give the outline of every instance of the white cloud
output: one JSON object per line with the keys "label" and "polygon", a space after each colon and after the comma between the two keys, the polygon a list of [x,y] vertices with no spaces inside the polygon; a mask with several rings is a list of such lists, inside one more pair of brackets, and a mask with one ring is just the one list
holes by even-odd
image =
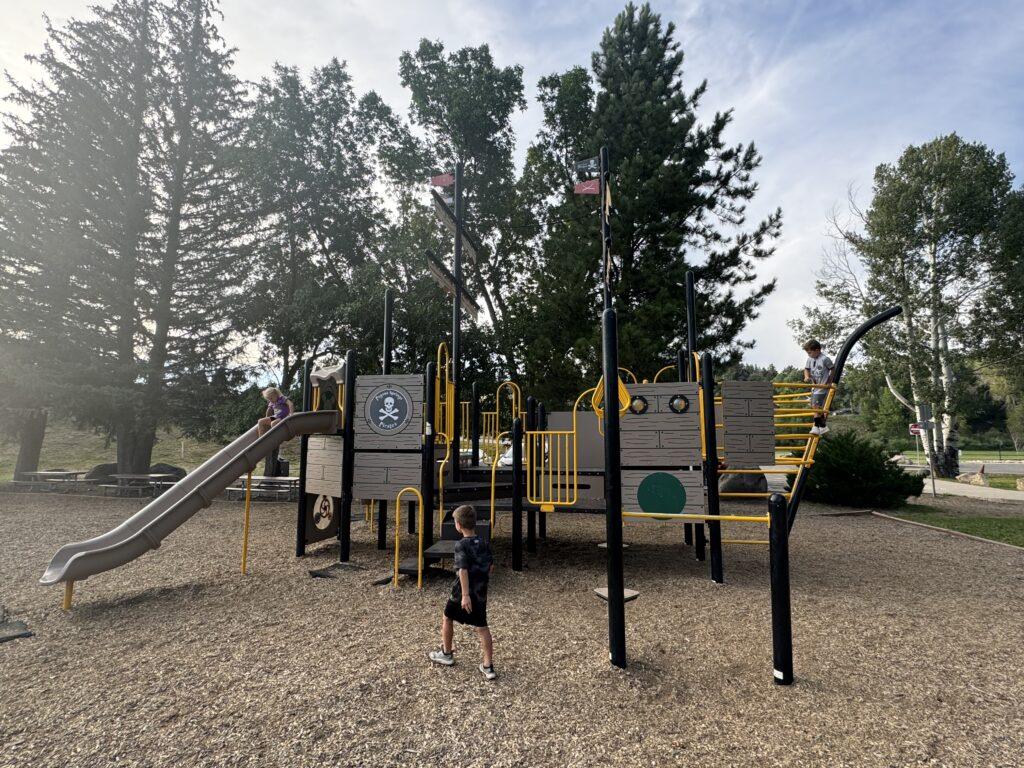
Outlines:
{"label": "white cloud", "polygon": [[[850,183],[858,186],[866,202],[875,165],[896,159],[904,147],[953,130],[1005,152],[1021,176],[1024,159],[1024,79],[1019,48],[1024,35],[1024,4],[1010,0],[986,2],[912,0],[835,3],[746,0],[665,0],[654,7],[676,23],[686,56],[687,88],[707,77],[710,86],[701,115],[708,120],[716,109],[736,108],[729,140],[756,143],[764,156],[752,220],[781,205],[786,223],[777,256],[761,269],[765,278],[778,277],[779,287],[745,335],[758,343],[747,359],[760,363],[800,362],[800,354],[784,322],[813,297],[813,274],[827,241],[825,215],[844,200]],[[398,56],[424,37],[443,40],[449,49],[488,42],[499,65],[522,64],[530,107],[515,118],[520,159],[540,124],[540,110],[532,99],[538,77],[579,64],[589,67],[591,53],[624,2],[605,0],[438,1],[402,0],[223,0],[222,33],[236,48],[239,75],[258,80],[276,60],[307,70],[336,56],[347,61],[359,91],[373,90],[402,112],[408,103],[398,77]],[[8,5],[0,37],[0,66],[23,80],[32,73],[21,57],[42,47],[44,9],[58,24],[71,15],[85,15],[92,0],[47,0]]]}

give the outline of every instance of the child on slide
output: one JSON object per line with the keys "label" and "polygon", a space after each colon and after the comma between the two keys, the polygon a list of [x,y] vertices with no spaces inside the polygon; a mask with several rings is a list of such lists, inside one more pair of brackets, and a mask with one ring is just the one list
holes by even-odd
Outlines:
{"label": "child on slide", "polygon": [[493,665],[493,640],[488,627],[486,611],[487,591],[490,574],[493,570],[493,557],[489,545],[476,535],[475,528],[477,515],[474,506],[462,505],[454,510],[453,515],[457,531],[464,537],[455,545],[454,564],[458,577],[443,611],[441,638],[441,648],[427,654],[430,660],[438,665],[451,666],[455,663],[453,645],[454,621],[473,627],[481,643],[482,661],[479,670],[488,681],[498,677]]}
{"label": "child on slide", "polygon": [[290,400],[276,387],[269,387],[262,391],[262,395],[268,404],[264,417],[258,420],[258,435],[263,435],[274,426],[293,412],[293,406]]}

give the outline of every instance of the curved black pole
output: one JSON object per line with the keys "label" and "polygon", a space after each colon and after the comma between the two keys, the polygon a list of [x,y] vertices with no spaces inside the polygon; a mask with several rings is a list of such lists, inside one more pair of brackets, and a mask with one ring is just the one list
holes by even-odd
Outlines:
{"label": "curved black pole", "polygon": [[[847,359],[854,347],[866,333],[881,324],[897,316],[903,312],[903,308],[897,305],[881,312],[868,319],[855,329],[845,341],[836,357],[832,373],[827,383],[838,385]],[[812,468],[799,474],[794,485],[788,507],[788,528],[792,529],[804,490],[806,479]]]}

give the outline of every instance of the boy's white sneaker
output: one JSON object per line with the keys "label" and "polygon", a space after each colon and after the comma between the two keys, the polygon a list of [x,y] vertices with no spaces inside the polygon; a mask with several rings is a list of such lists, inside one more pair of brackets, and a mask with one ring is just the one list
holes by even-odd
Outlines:
{"label": "boy's white sneaker", "polygon": [[829,426],[814,426],[809,432],[814,435],[821,436],[829,432]]}
{"label": "boy's white sneaker", "polygon": [[495,680],[498,676],[493,666],[493,664],[489,666],[485,666],[480,663],[479,668],[485,679],[490,680]]}
{"label": "boy's white sneaker", "polygon": [[429,652],[428,657],[432,662],[446,666],[452,666],[455,662],[453,653],[445,653],[442,649]]}

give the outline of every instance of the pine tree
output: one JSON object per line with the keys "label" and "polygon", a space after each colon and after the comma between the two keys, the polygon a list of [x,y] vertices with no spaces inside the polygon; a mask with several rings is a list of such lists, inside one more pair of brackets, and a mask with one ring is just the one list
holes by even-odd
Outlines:
{"label": "pine tree", "polygon": [[[518,322],[531,365],[542,365],[538,385],[549,386],[553,378],[565,382],[552,396],[566,399],[587,380],[596,379],[600,298],[600,248],[595,198],[573,198],[574,161],[596,155],[601,145],[610,148],[613,212],[614,301],[619,314],[621,364],[649,375],[674,359],[675,351],[685,340],[684,276],[692,268],[698,281],[698,347],[715,353],[721,365],[732,365],[751,344],[737,337],[773,289],[774,281],[757,283],[756,265],[771,255],[782,224],[779,210],[763,221],[748,227],[745,209],[758,188],[752,177],[762,159],[752,144],[726,144],[725,134],[732,120],[731,112],[716,114],[707,125],[698,121],[698,109],[708,84],[702,83],[689,93],[683,87],[683,56],[672,23],[665,25],[647,3],[639,8],[630,3],[605,32],[592,61],[592,79],[581,67],[542,79],[539,85],[545,125],[530,150],[524,180],[543,229],[531,279],[537,290],[525,292]],[[542,370],[546,358],[554,359],[552,371]]]}
{"label": "pine tree", "polygon": [[4,205],[1,247],[5,264],[3,312],[10,322],[1,342],[16,362],[26,389],[83,422],[103,427],[116,438],[118,467],[124,471],[147,470],[167,390],[184,371],[218,363],[225,353],[225,328],[220,318],[238,260],[238,206],[230,146],[240,89],[229,72],[231,61],[211,20],[216,8],[205,0],[161,4],[150,0],[118,0],[110,8],[94,7],[92,18],[48,30],[48,46],[34,59],[44,75],[40,82],[14,86],[13,101],[27,117],[7,115],[14,141],[0,156]]}

